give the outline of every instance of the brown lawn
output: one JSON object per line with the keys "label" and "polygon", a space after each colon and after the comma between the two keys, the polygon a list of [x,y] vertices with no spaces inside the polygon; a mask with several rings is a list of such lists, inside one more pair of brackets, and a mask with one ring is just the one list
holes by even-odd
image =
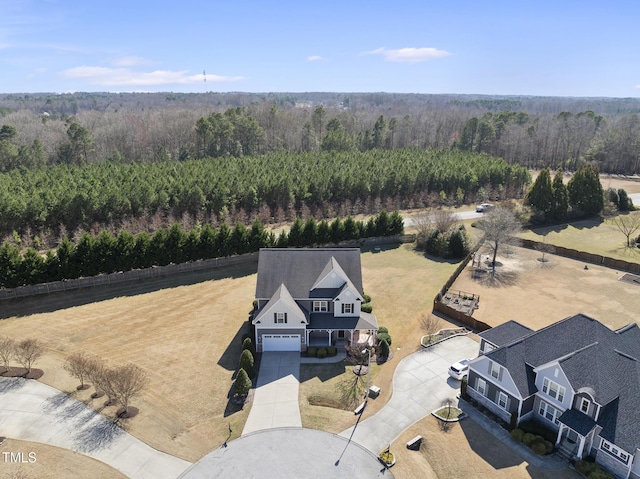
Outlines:
{"label": "brown lawn", "polygon": [[512,248],[512,254],[498,256],[498,261],[503,266],[498,266],[495,281],[486,274],[480,279],[473,278],[469,264],[453,285],[453,289],[480,295],[479,309],[474,312],[474,317],[492,326],[514,319],[536,330],[569,316],[579,313],[584,313],[615,329],[637,320],[637,313],[640,309],[640,286],[617,280],[624,273],[588,263],[586,271],[584,262],[547,254],[548,262],[540,262],[541,252],[521,248]]}
{"label": "brown lawn", "polygon": [[52,479],[86,477],[94,479],[123,479],[127,477],[104,463],[81,454],[64,449],[37,443],[7,439],[0,447],[0,455],[4,452],[13,453],[16,460],[18,453],[23,454],[20,458],[24,463],[11,463],[9,457],[5,460],[3,455],[1,461],[0,471],[3,478],[25,478]]}
{"label": "brown lawn", "polygon": [[[0,334],[16,338],[37,337],[47,342],[47,352],[35,366],[45,371],[42,381],[64,391],[69,391],[98,409],[105,399],[88,402],[92,389],[75,393],[76,382],[62,367],[66,356],[75,351],[84,351],[100,356],[115,366],[131,361],[149,373],[150,383],[142,395],[130,403],[141,411],[139,415],[126,421],[125,429],[155,448],[190,461],[195,461],[225,441],[230,423],[234,438],[240,436],[249,408],[240,409],[228,407],[227,396],[241,350],[240,337],[245,330],[255,288],[256,265],[220,269],[201,282],[189,284],[189,276],[117,288],[112,292],[107,289],[82,291],[51,297],[57,307],[74,304],[68,308],[21,317],[14,316],[0,322]],[[47,297],[7,305],[8,309],[29,311],[47,309]],[[102,411],[108,416],[114,416],[115,406]]]}
{"label": "brown lawn", "polygon": [[[463,478],[476,479],[494,478],[515,479],[535,478],[540,479],[578,479],[582,476],[567,468],[560,471],[548,471],[528,464],[512,449],[501,442],[470,419],[451,424],[449,431],[440,430],[438,419],[430,416],[415,424],[398,437],[391,447],[391,451],[395,454],[397,462],[392,471],[396,479],[420,478],[425,479]],[[417,435],[424,436],[419,452],[406,449],[406,443]]]}

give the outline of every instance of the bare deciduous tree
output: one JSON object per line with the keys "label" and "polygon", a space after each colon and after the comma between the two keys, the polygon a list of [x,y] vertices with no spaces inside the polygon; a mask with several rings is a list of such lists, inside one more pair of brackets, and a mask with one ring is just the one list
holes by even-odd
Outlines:
{"label": "bare deciduous tree", "polygon": [[417,240],[419,248],[423,246],[430,233],[434,230],[437,230],[444,234],[452,228],[458,221],[456,214],[450,211],[442,209],[430,209],[412,217],[412,222],[417,231]]}
{"label": "bare deciduous tree", "polygon": [[118,397],[115,384],[116,382],[115,378],[117,373],[116,369],[108,367],[103,363],[102,363],[97,370],[95,374],[94,384],[97,391],[103,392],[108,398],[104,406],[114,405],[118,400]]}
{"label": "bare deciduous tree", "polygon": [[15,354],[15,341],[11,338],[6,337],[2,337],[0,340],[0,359],[7,373],[10,369],[10,361],[14,358]]}
{"label": "bare deciduous tree", "polygon": [[70,355],[67,359],[64,365],[64,369],[80,381],[80,385],[77,389],[85,389],[85,380],[88,376],[91,358],[89,358],[84,352],[77,352]]}
{"label": "bare deciduous tree", "polygon": [[456,224],[458,223],[458,219],[456,214],[450,211],[442,209],[436,209],[431,212],[432,223],[437,230],[444,234]]}
{"label": "bare deciduous tree", "polygon": [[421,326],[423,330],[427,335],[431,335],[436,333],[440,329],[441,323],[441,319],[437,316],[433,314],[423,314],[420,318]]}
{"label": "bare deciduous tree", "polygon": [[546,254],[551,254],[555,252],[555,246],[547,243],[547,238],[545,234],[542,242],[536,243],[534,247],[536,250],[542,253],[542,257],[540,259],[541,262],[546,262],[548,261],[545,257]]}
{"label": "bare deciduous tree", "polygon": [[96,356],[91,356],[86,358],[86,370],[85,374],[88,380],[94,385],[95,391],[92,397],[98,397],[102,395],[104,391],[101,387],[101,381],[103,373],[105,368],[105,364],[103,360]]}
{"label": "bare deciduous tree", "polygon": [[640,229],[640,214],[629,214],[627,215],[620,215],[615,218],[611,221],[614,226],[623,234],[625,235],[627,243],[627,248],[632,246],[630,238],[635,233]]}
{"label": "bare deciduous tree", "polygon": [[28,338],[17,343],[15,350],[15,356],[19,363],[27,370],[27,374],[31,372],[32,365],[41,357],[44,351],[44,345],[39,339]]}
{"label": "bare deciduous tree", "polygon": [[484,231],[484,242],[490,246],[492,253],[492,274],[495,274],[496,262],[496,258],[499,251],[505,246],[512,244],[517,243],[515,236],[521,229],[521,224],[518,220],[513,212],[506,208],[502,207],[496,207],[488,213],[483,219],[478,222],[478,228]]}
{"label": "bare deciduous tree", "polygon": [[126,365],[115,369],[112,380],[113,391],[123,408],[123,414],[126,414],[129,403],[131,399],[139,394],[148,384],[148,376],[142,368],[130,363]]}

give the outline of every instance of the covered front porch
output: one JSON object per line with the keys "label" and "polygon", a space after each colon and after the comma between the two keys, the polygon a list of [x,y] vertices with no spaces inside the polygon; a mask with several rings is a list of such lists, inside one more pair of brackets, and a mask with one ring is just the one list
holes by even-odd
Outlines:
{"label": "covered front porch", "polygon": [[369,346],[375,346],[376,330],[356,330],[334,329],[306,329],[306,344],[311,347],[320,347],[335,346],[340,349],[345,349],[348,345],[357,344],[365,344]]}
{"label": "covered front porch", "polygon": [[577,410],[569,409],[562,414],[559,419],[559,428],[556,442],[555,444],[561,454],[571,458],[582,459],[590,453],[596,432],[596,422],[589,416]]}

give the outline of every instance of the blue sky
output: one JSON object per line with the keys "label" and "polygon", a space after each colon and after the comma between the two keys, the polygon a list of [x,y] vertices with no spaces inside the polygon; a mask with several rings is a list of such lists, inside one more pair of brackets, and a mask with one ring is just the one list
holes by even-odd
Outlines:
{"label": "blue sky", "polygon": [[556,0],[518,1],[370,1],[348,0],[270,1],[140,0],[0,0],[0,92],[149,91],[197,92],[212,91],[279,92],[327,91],[353,92],[446,93],[512,95],[640,97],[640,1],[634,0],[591,1]]}

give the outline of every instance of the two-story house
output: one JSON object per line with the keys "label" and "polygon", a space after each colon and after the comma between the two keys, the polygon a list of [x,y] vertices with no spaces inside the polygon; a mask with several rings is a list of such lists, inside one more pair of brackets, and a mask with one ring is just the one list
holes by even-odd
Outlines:
{"label": "two-story house", "polygon": [[378,327],[376,317],[372,314],[361,311],[363,296],[360,250],[356,248],[328,248],[300,249],[266,248],[260,250],[256,291],[257,308],[252,321],[255,328],[256,351],[304,351],[309,346],[328,346],[333,344],[358,343],[373,343]]}
{"label": "two-story house", "polygon": [[509,424],[513,418],[517,424],[524,420],[533,419],[557,431],[556,446],[568,455],[579,458],[591,455],[603,466],[620,477],[640,479],[640,355],[640,329],[635,323],[614,331],[592,318],[579,314],[553,324],[536,332],[513,321],[481,333],[480,356],[470,362],[467,393]]}

